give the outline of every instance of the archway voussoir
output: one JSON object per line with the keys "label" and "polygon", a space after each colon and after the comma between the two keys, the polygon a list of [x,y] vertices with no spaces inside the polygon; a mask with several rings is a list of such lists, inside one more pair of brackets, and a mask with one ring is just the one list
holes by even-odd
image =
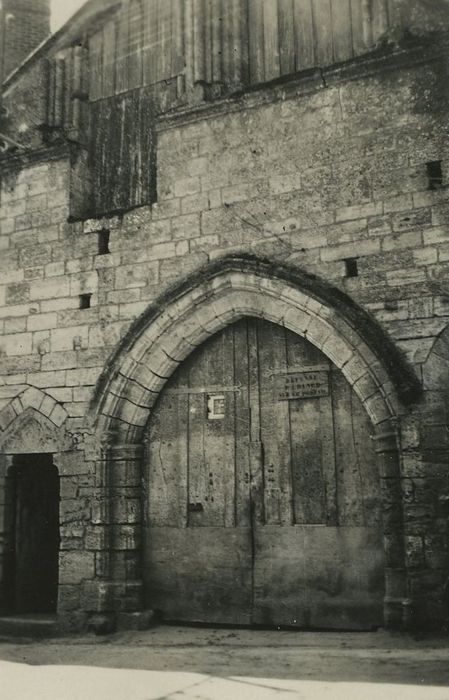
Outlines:
{"label": "archway voussoir", "polygon": [[282,290],[284,286],[279,280],[267,277],[259,277],[258,280],[258,285],[254,288],[260,292],[270,295],[278,297],[282,294]]}
{"label": "archway voussoir", "polygon": [[114,393],[111,388],[103,403],[102,410],[102,414],[109,416],[114,416],[116,412],[117,406],[120,400],[120,393]]}
{"label": "archway voussoir", "polygon": [[141,405],[146,403],[147,396],[149,392],[147,388],[134,380],[130,380],[124,388],[123,392],[117,396],[117,400],[122,401],[120,400],[125,399],[137,405]]}
{"label": "archway voussoir", "polygon": [[191,327],[195,324],[203,334],[208,334],[208,324],[212,323],[218,317],[217,309],[221,301],[221,297],[216,298],[218,299],[212,298],[209,300],[201,307],[195,307],[191,312],[188,319],[185,319],[184,323],[185,327]]}
{"label": "archway voussoir", "polygon": [[305,337],[317,347],[321,349],[327,340],[332,334],[332,328],[325,322],[318,318],[319,317],[313,316],[308,325]]}
{"label": "archway voussoir", "polygon": [[376,394],[379,390],[379,385],[368,371],[352,385],[358,396],[364,397],[365,400]]}
{"label": "archway voussoir", "polygon": [[285,301],[276,299],[271,297],[267,297],[261,306],[261,315],[266,319],[278,325],[285,325],[285,318],[289,311],[289,306]]}
{"label": "archway voussoir", "polygon": [[49,418],[57,427],[61,427],[64,423],[68,417],[68,414],[61,404],[57,404],[50,415]]}
{"label": "archway voussoir", "polygon": [[187,295],[178,299],[177,299],[173,306],[170,310],[172,318],[171,317],[170,323],[173,323],[173,316],[179,320],[181,320],[186,314],[190,315],[191,310],[196,306],[192,299],[191,295]]}
{"label": "archway voussoir", "polygon": [[119,419],[117,416],[110,416],[106,414],[100,414],[99,426],[102,430],[102,436],[105,442],[108,446],[115,444],[127,444],[128,436],[130,427],[128,423]]}
{"label": "archway voussoir", "polygon": [[114,412],[114,417],[121,421],[129,424],[133,424],[133,419],[136,409],[136,405],[126,398],[122,396],[118,402]]}
{"label": "archway voussoir", "polygon": [[45,396],[39,409],[41,413],[47,417],[49,417],[51,414],[57,402],[57,401],[48,395],[45,395]]}
{"label": "archway voussoir", "polygon": [[364,376],[368,370],[368,365],[361,358],[361,357],[354,352],[354,353],[341,368],[344,375],[350,385],[354,385],[360,378]]}
{"label": "archway voussoir", "polygon": [[128,381],[130,381],[130,376],[122,376],[121,372],[115,376],[111,382],[110,387],[110,395],[118,396],[122,394],[124,391]]}
{"label": "archway voussoir", "polygon": [[18,396],[11,401],[10,405],[12,409],[15,413],[17,415],[19,415],[24,412],[25,409],[21,401],[21,397],[19,396]]}
{"label": "archway voussoir", "polygon": [[15,419],[17,415],[16,411],[14,409],[10,403],[0,411],[0,430],[5,431],[8,427]]}
{"label": "archway voussoir", "polygon": [[164,349],[168,356],[173,362],[173,372],[193,350],[194,348],[182,338],[176,335],[176,336],[171,335],[164,339]]}
{"label": "archway voussoir", "polygon": [[120,367],[120,373],[126,377],[130,379],[133,375],[140,360],[141,348],[138,352],[137,348],[131,348],[128,353],[126,357]]}
{"label": "archway voussoir", "polygon": [[228,278],[230,286],[234,289],[243,291],[249,289],[255,289],[257,285],[257,279],[255,275],[247,275],[243,272],[233,272],[229,274]]}
{"label": "archway voussoir", "polygon": [[191,303],[194,305],[201,305],[211,296],[212,292],[209,281],[204,281],[194,288],[190,290],[189,295],[190,295]]}
{"label": "archway voussoir", "polygon": [[150,367],[146,366],[146,371],[144,376],[141,375],[142,382],[140,382],[145,389],[150,392],[157,394],[168,379],[165,376],[156,374]]}
{"label": "archway voussoir", "polygon": [[321,317],[321,315],[325,316],[325,310],[327,307],[322,303],[310,295],[307,299],[306,304],[307,309],[314,314]]}
{"label": "archway voussoir", "polygon": [[[361,340],[355,349],[355,350],[366,363],[370,367],[375,374],[379,368],[379,359],[375,354],[369,347],[365,341]],[[382,367],[382,371],[385,372],[385,371]]]}
{"label": "archway voussoir", "polygon": [[29,407],[39,410],[46,395],[38,388],[31,386],[24,391],[20,396],[21,402],[25,411]]}
{"label": "archway voussoir", "polygon": [[143,429],[147,424],[151,415],[149,409],[151,407],[136,407],[132,416],[132,420],[129,421],[132,426]]}
{"label": "archway voussoir", "polygon": [[233,307],[228,310],[222,313],[219,317],[221,323],[221,327],[224,327],[230,324],[239,320],[246,315],[246,311],[242,308],[238,311]]}
{"label": "archway voussoir", "polygon": [[177,363],[170,359],[159,343],[150,346],[142,357],[137,372],[134,374],[139,377],[139,381],[144,384],[145,372],[147,367],[154,369],[160,376],[169,376],[176,367]]}
{"label": "archway voussoir", "polygon": [[[370,417],[374,425],[377,425],[385,421],[388,421],[391,417],[391,413],[385,400],[380,391],[375,392],[377,393],[367,398],[366,398],[358,394]],[[358,393],[355,385],[356,394]]]}
{"label": "archway voussoir", "polygon": [[290,306],[294,306],[305,312],[309,313],[307,305],[307,301],[308,299],[307,295],[302,292],[301,291],[291,287],[287,287],[283,286],[280,292],[280,298],[290,305]]}
{"label": "archway voussoir", "polygon": [[331,335],[322,346],[322,350],[340,370],[353,355],[353,348],[348,344],[346,340],[335,335]]}
{"label": "archway voussoir", "polygon": [[314,317],[306,311],[298,308],[289,308],[284,315],[284,323],[285,327],[303,337],[307,334],[308,327]]}

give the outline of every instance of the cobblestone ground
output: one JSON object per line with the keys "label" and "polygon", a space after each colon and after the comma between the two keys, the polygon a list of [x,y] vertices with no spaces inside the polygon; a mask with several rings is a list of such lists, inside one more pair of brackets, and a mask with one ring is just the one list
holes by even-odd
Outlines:
{"label": "cobblestone ground", "polygon": [[349,698],[411,700],[449,700],[449,639],[433,639],[421,640],[379,632],[368,634],[302,633],[266,631],[200,629],[160,627],[147,632],[124,633],[105,638],[82,637],[37,642],[26,640],[12,642],[5,639],[0,645],[0,695],[3,700],[171,700],[262,700],[274,698],[327,698],[337,700]]}

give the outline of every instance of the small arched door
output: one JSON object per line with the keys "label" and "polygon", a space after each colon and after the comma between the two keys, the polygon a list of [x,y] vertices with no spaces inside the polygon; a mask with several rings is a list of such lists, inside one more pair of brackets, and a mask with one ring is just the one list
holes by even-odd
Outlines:
{"label": "small arched door", "polygon": [[314,345],[284,328],[262,320],[245,319],[224,329],[201,346],[181,365],[160,395],[149,425],[146,480],[147,486],[145,577],[147,603],[169,620],[217,623],[279,625],[314,628],[367,629],[383,624],[384,567],[380,515],[379,481],[369,420],[359,400],[341,373]]}
{"label": "small arched door", "polygon": [[13,464],[8,473],[6,485],[7,541],[6,573],[5,571],[7,601],[9,612],[20,613],[53,613],[57,611],[60,536],[59,512],[60,487],[58,470],[50,454],[26,454],[14,456]]}

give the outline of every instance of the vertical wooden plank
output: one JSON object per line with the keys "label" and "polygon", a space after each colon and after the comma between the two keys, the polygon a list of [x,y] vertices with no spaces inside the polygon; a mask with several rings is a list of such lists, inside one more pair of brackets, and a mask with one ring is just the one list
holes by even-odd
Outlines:
{"label": "vertical wooden plank", "polygon": [[172,6],[174,15],[173,24],[173,33],[172,44],[173,48],[172,61],[172,75],[177,77],[177,98],[185,93],[185,46],[184,11],[185,5],[177,0],[172,0]]}
{"label": "vertical wooden plank", "polygon": [[372,427],[360,401],[340,371],[333,369],[333,405],[335,425],[336,450],[338,483],[338,504],[339,522],[341,526],[371,527],[380,525],[380,489],[376,455],[373,442],[370,438]]}
{"label": "vertical wooden plank", "polygon": [[63,55],[58,55],[55,60],[55,98],[54,121],[54,125],[57,127],[62,127],[64,123],[64,110],[65,102],[64,98],[65,92],[65,60]]}
{"label": "vertical wooden plank", "polygon": [[332,17],[330,0],[314,0],[312,6],[313,14],[315,45],[315,61],[318,66],[327,66],[333,63],[332,26]]}
{"label": "vertical wooden plank", "polygon": [[366,49],[372,48],[373,43],[373,19],[372,4],[373,0],[362,0],[362,16],[363,28],[364,44]]}
{"label": "vertical wooden plank", "polygon": [[387,32],[389,24],[388,4],[388,0],[373,0],[373,40],[374,44]]}
{"label": "vertical wooden plank", "polygon": [[314,36],[312,5],[312,0],[293,0],[295,37],[295,56],[296,70],[299,71],[312,67],[315,63]]}
{"label": "vertical wooden plank", "polygon": [[149,506],[148,517],[150,525],[161,527],[184,528],[187,523],[187,441],[188,419],[188,394],[177,391],[182,384],[175,375],[167,384],[156,405],[151,419],[149,437],[149,467],[148,492]]}
{"label": "vertical wooden plank", "polygon": [[363,29],[362,4],[362,0],[351,0],[351,15],[353,51],[355,56],[362,54],[366,51]]}
{"label": "vertical wooden plank", "polygon": [[249,459],[250,475],[250,512],[253,530],[257,523],[263,525],[266,520],[264,496],[263,447],[261,440],[261,414],[259,372],[258,327],[257,319],[248,319],[248,368],[249,390],[250,434]]}
{"label": "vertical wooden plank", "polygon": [[361,477],[363,520],[367,527],[381,528],[382,523],[380,482],[377,456],[375,450],[375,444],[373,438],[373,428],[368,416],[355,392],[350,389],[352,424],[355,450],[359,458],[359,468]]}
{"label": "vertical wooden plank", "polygon": [[81,73],[81,91],[84,96],[80,106],[81,116],[81,124],[87,134],[89,123],[89,110],[90,110],[88,101],[84,98],[89,92],[89,53],[87,47],[80,47]]}
{"label": "vertical wooden plank", "polygon": [[116,63],[116,70],[115,91],[117,95],[128,90],[128,54],[129,32],[129,16],[126,10],[120,13],[117,20]]}
{"label": "vertical wooden plank", "polygon": [[185,0],[185,44],[186,66],[186,84],[188,87],[192,87],[195,80],[195,60],[194,45],[195,41],[194,30],[194,17],[193,13],[194,9],[194,0]]}
{"label": "vertical wooden plank", "polygon": [[222,450],[223,454],[222,468],[223,478],[224,520],[224,526],[228,528],[236,526],[236,453],[236,407],[237,393],[235,389],[236,384],[235,369],[235,353],[234,346],[235,330],[234,325],[226,328],[222,335],[223,351],[223,362],[222,379],[224,387],[235,387],[230,391],[225,391],[225,416],[222,422],[223,446]]}
{"label": "vertical wooden plank", "polygon": [[331,0],[332,16],[333,43],[334,49],[334,61],[339,62],[347,60],[352,57],[353,50],[352,45],[351,0]]}
{"label": "vertical wooden plank", "polygon": [[234,325],[234,361],[235,385],[241,387],[235,398],[235,454],[236,484],[235,488],[236,496],[236,525],[241,527],[250,526],[251,522],[250,503],[250,479],[251,475],[249,458],[250,418],[249,389],[248,327],[247,321],[244,320]]}
{"label": "vertical wooden plank", "polygon": [[144,33],[143,20],[143,5],[142,0],[131,0],[129,7],[129,20],[128,61],[128,88],[133,89],[141,86],[143,78],[142,59],[143,37]]}
{"label": "vertical wooden plank", "polygon": [[291,524],[293,520],[291,482],[291,455],[289,413],[288,402],[278,400],[275,390],[274,376],[281,372],[285,373],[287,366],[285,328],[264,321],[258,321],[259,372],[261,417],[260,423],[264,455],[264,475],[266,524],[277,525]]}
{"label": "vertical wooden plank", "polygon": [[361,527],[376,525],[380,522],[379,505],[379,490],[376,457],[372,442],[369,438],[371,427],[369,421],[359,400],[339,370],[333,370],[333,409],[334,413],[338,486],[338,507],[339,525]]}
{"label": "vertical wooden plank", "polygon": [[54,123],[54,93],[55,87],[54,83],[55,79],[55,65],[53,59],[46,59],[45,64],[46,68],[46,72],[47,80],[46,78],[47,88],[47,98],[46,121],[47,125],[52,126]]}
{"label": "vertical wooden plank", "polygon": [[249,0],[249,6],[248,10],[249,18],[249,54],[250,82],[253,84],[265,81],[264,50],[264,18],[263,11],[264,7],[261,0]]}
{"label": "vertical wooden plank", "polygon": [[206,81],[210,84],[213,80],[213,67],[212,44],[212,25],[213,17],[211,0],[205,0],[204,7],[204,17],[205,27],[204,31],[205,49],[205,71]]}
{"label": "vertical wooden plank", "polygon": [[278,0],[264,0],[264,50],[265,72],[265,80],[270,80],[279,77],[280,73],[279,38],[278,5]]}
{"label": "vertical wooden plank", "polygon": [[89,61],[90,65],[89,70],[89,97],[91,101],[99,99],[103,96],[102,87],[103,63],[103,38],[101,30],[92,36],[89,41]]}
{"label": "vertical wooden plank", "polygon": [[[201,525],[204,515],[204,509],[208,505],[205,500],[207,493],[207,486],[205,482],[204,453],[204,438],[206,407],[206,394],[190,392],[189,397],[188,468],[188,512],[187,517],[188,527],[196,527]],[[189,368],[189,390],[202,385],[202,369],[198,362]],[[202,509],[195,512],[193,508]]]}
{"label": "vertical wooden plank", "polygon": [[71,129],[73,124],[73,103],[74,81],[74,47],[65,50],[64,53],[65,73],[64,80],[64,128]]}
{"label": "vertical wooden plank", "polygon": [[222,65],[223,61],[222,54],[223,50],[222,39],[223,9],[222,0],[209,0],[210,12],[211,40],[212,82],[220,82],[222,79]]}
{"label": "vertical wooden plank", "polygon": [[387,0],[387,8],[388,14],[389,26],[393,27],[398,25],[402,17],[403,9],[403,3],[400,3],[396,0]]}
{"label": "vertical wooden plank", "polygon": [[103,32],[103,97],[109,97],[115,94],[115,69],[116,47],[116,22],[113,20],[104,25]]}
{"label": "vertical wooden plank", "polygon": [[[227,329],[206,342],[191,358],[189,380],[190,423],[189,438],[189,503],[192,504],[189,514],[189,525],[196,527],[235,527],[235,408],[232,329]],[[215,395],[224,396],[224,414],[222,418],[210,418],[209,399]]]}
{"label": "vertical wooden plank", "polygon": [[172,75],[171,68],[171,60],[172,18],[171,4],[170,0],[159,0],[158,5],[158,26],[159,52],[159,62],[158,81],[169,79]]}
{"label": "vertical wooden plank", "polygon": [[234,353],[233,342],[234,328],[228,327],[208,342],[206,350],[202,357],[206,386],[212,388],[217,386],[217,393],[224,396],[224,417],[219,419],[212,419],[206,416],[205,437],[205,467],[209,484],[208,493],[209,508],[212,517],[208,524],[229,527],[235,527],[235,402]]}
{"label": "vertical wooden plank", "polygon": [[250,79],[249,74],[249,36],[248,13],[249,12],[248,5],[248,0],[240,0],[240,20],[241,30],[240,34],[241,38],[241,57],[240,80],[242,84],[247,85]]}
{"label": "vertical wooden plank", "polygon": [[228,2],[223,3],[222,21],[222,58],[223,80],[226,84],[232,84],[234,73],[234,39],[233,32],[234,28],[233,23],[233,13],[232,0]]}
{"label": "vertical wooden plank", "polygon": [[156,59],[155,34],[157,31],[157,4],[151,2],[145,2],[143,6],[144,13],[143,18],[144,33],[143,36],[143,83],[145,86],[153,84],[155,80],[156,68]]}
{"label": "vertical wooden plank", "polygon": [[82,47],[76,46],[73,50],[73,69],[72,92],[73,103],[72,108],[72,126],[78,134],[82,127],[82,108],[81,104],[82,82],[83,54],[84,51]]}
{"label": "vertical wooden plank", "polygon": [[193,0],[194,43],[194,82],[203,81],[206,79],[205,48],[205,0]]}
{"label": "vertical wooden plank", "polygon": [[[333,479],[335,483],[335,467],[333,437],[333,428],[330,396],[325,397],[288,400],[290,420],[290,435],[292,454],[292,481],[295,522],[299,524],[326,524],[326,473],[332,464]],[[310,343],[294,333],[287,331],[287,354],[289,371],[295,372],[303,368],[323,367],[329,364],[323,354]]]}
{"label": "vertical wooden plank", "polygon": [[233,71],[232,82],[237,85],[241,85],[245,83],[247,79],[247,49],[244,48],[247,43],[247,21],[246,0],[233,0],[232,15],[232,21],[233,25],[232,29],[233,43]]}
{"label": "vertical wooden plank", "polygon": [[[142,202],[143,184],[142,151],[143,134],[141,130],[142,119],[141,121],[142,105],[143,101],[140,96],[140,92],[134,91],[130,96],[129,102],[131,106],[130,117],[133,121],[129,121],[129,131],[131,139],[130,148],[131,161],[130,165],[131,167],[133,188],[131,194],[131,202],[133,206],[137,206]],[[134,128],[130,127],[133,123]]]}
{"label": "vertical wooden plank", "polygon": [[330,396],[319,399],[320,405],[320,432],[322,463],[322,469],[324,485],[325,522],[328,527],[335,527],[338,523],[338,504],[337,481],[337,469],[335,439],[335,433],[336,429],[334,419],[332,392],[332,367],[330,367],[330,375],[329,379],[330,389]]}
{"label": "vertical wooden plank", "polygon": [[279,34],[280,56],[280,71],[281,75],[286,75],[295,72],[295,48],[294,23],[293,0],[278,0],[279,4]]}

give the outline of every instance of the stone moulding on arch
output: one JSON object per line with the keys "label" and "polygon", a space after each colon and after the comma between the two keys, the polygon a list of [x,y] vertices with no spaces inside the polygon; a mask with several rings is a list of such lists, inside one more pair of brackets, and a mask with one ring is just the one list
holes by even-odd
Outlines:
{"label": "stone moulding on arch", "polygon": [[54,453],[63,450],[70,449],[71,441],[64,428],[64,424],[68,416],[63,406],[50,396],[38,388],[30,386],[21,392],[0,411],[0,453],[4,454],[50,452]]}
{"label": "stone moulding on arch", "polygon": [[340,369],[361,400],[374,426],[379,428],[404,411],[404,407],[421,397],[421,384],[401,353],[373,317],[357,305],[344,293],[314,276],[297,269],[251,256],[239,255],[221,258],[195,272],[170,289],[144,312],[133,324],[98,381],[91,405],[92,417],[96,423],[99,438],[110,437],[111,441],[123,444],[140,444],[152,407],[165,383],[183,360],[208,338],[230,324],[246,316],[259,317],[283,326],[305,338],[318,348]]}

